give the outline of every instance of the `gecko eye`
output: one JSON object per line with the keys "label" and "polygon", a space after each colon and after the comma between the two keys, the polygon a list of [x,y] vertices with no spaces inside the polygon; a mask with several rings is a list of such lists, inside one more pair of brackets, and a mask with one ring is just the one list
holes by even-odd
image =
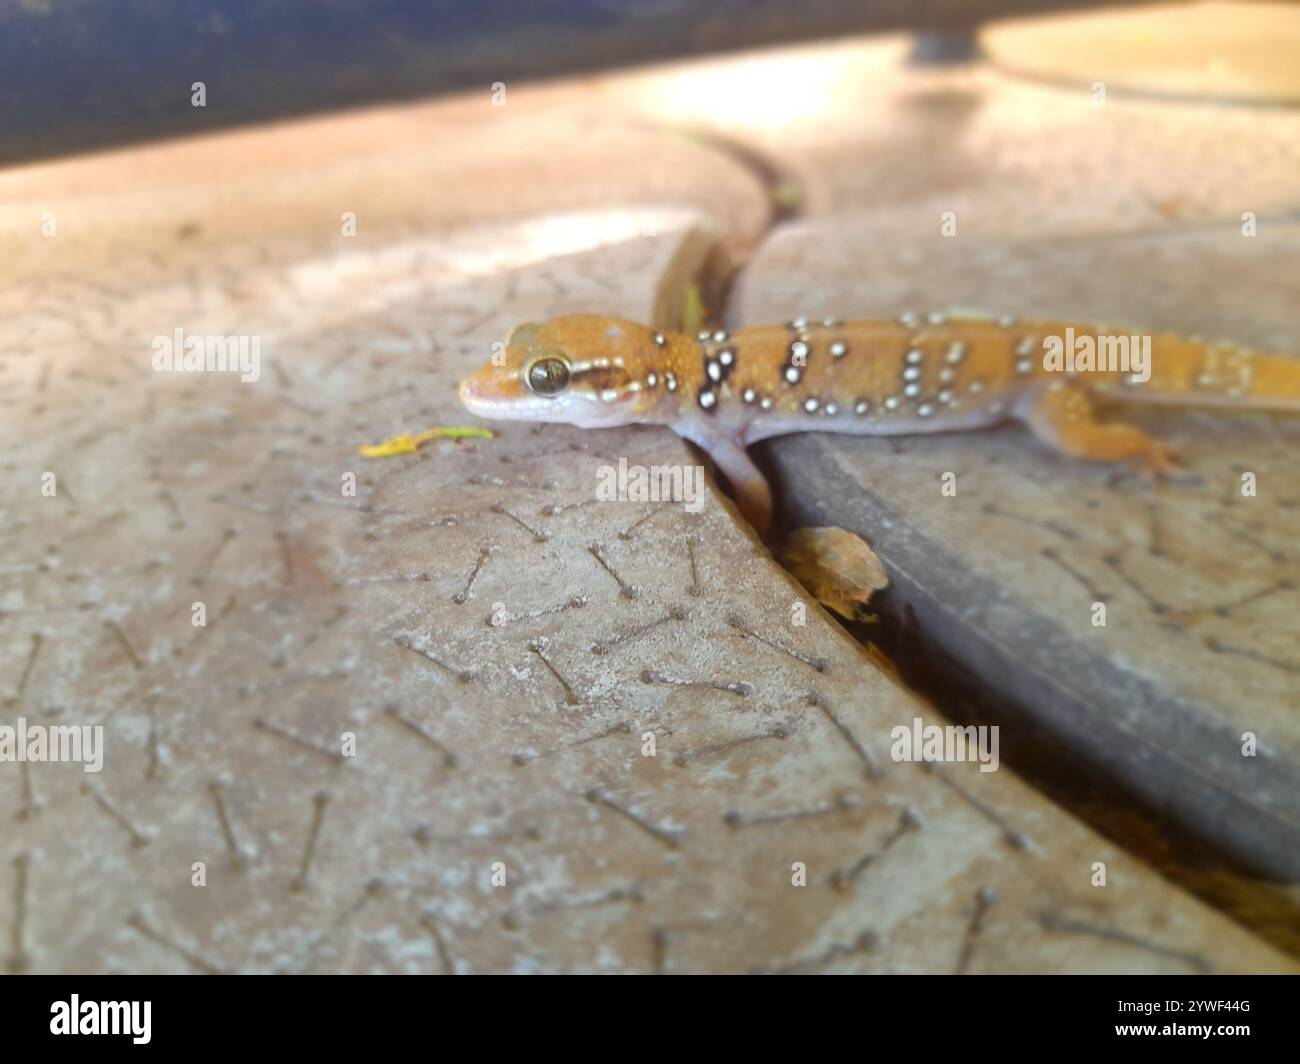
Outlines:
{"label": "gecko eye", "polygon": [[569,364],[562,357],[546,356],[537,359],[529,365],[526,371],[526,381],[529,388],[536,393],[547,396],[555,396],[569,384],[570,374]]}

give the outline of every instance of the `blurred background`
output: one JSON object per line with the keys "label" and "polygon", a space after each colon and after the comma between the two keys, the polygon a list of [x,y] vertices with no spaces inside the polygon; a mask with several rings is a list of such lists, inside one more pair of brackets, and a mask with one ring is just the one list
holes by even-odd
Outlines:
{"label": "blurred background", "polygon": [[[211,72],[224,84],[220,105],[201,115],[206,129],[480,86],[486,69],[496,80],[512,82],[874,31],[921,30],[940,39],[927,39],[923,48],[933,55],[969,46],[969,35],[983,20],[1067,10],[1121,6],[1123,0],[1091,3],[1034,0],[876,0],[868,4],[813,0],[795,11],[763,0],[727,0],[704,9],[685,0],[541,0],[531,3],[430,1],[424,3],[268,0],[258,3],[167,4],[149,0],[123,0],[109,7],[85,0],[60,4],[29,0],[0,12],[0,90],[8,103],[3,162],[194,132],[196,115],[184,110],[172,88]],[[1269,83],[1269,72],[1256,69],[1257,86]],[[1230,94],[1243,86],[1225,82],[1217,87]],[[939,41],[947,37],[967,40],[966,46]]]}

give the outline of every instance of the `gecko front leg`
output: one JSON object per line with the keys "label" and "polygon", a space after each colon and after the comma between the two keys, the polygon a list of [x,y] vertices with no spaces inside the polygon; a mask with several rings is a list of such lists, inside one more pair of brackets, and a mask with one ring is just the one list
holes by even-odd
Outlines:
{"label": "gecko front leg", "polygon": [[672,426],[677,433],[703,449],[713,460],[730,484],[738,508],[760,536],[765,534],[770,524],[772,512],[772,495],[766,478],[749,457],[745,447],[726,433],[697,423],[680,423]]}

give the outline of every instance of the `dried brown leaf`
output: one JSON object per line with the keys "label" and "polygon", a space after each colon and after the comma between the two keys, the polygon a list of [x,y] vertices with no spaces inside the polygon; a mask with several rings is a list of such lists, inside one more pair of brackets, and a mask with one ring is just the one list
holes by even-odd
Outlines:
{"label": "dried brown leaf", "polygon": [[786,567],[823,606],[850,620],[862,620],[862,611],[875,591],[887,586],[889,581],[881,561],[864,540],[852,532],[836,527],[800,528],[791,533],[782,548],[781,558]]}

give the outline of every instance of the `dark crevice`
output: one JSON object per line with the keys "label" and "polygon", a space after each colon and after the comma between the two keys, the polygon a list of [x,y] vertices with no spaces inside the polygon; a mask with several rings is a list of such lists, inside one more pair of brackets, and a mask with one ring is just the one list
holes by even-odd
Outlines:
{"label": "dark crevice", "polygon": [[[1248,845],[1235,855],[1174,804],[1120,779],[1117,765],[1054,732],[1043,705],[1023,697],[1022,682],[1000,685],[972,667],[972,660],[948,651],[942,633],[920,617],[912,604],[916,589],[892,567],[890,551],[881,552],[892,584],[871,599],[872,623],[839,622],[861,645],[875,647],[893,663],[906,687],[954,723],[1001,726],[1001,760],[1039,793],[1179,886],[1284,951],[1300,957],[1300,900],[1287,872],[1274,868],[1271,875],[1255,861]],[[810,504],[787,480],[787,473],[808,460],[779,460],[780,440],[769,440],[754,448],[754,457],[772,483],[775,507],[772,535],[776,540],[799,526],[837,524],[834,505]],[[838,519],[856,527],[858,523],[846,516]]]}

